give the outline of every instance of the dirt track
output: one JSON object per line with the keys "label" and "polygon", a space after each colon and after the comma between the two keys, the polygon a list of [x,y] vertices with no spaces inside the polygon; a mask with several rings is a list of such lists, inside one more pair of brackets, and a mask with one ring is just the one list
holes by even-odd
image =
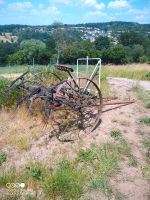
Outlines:
{"label": "dirt track", "polygon": [[[59,142],[56,138],[49,139],[49,131],[41,131],[40,126],[40,122],[38,127],[34,126],[34,122],[20,117],[16,120],[11,120],[10,123],[6,123],[10,118],[10,114],[6,113],[0,113],[0,127],[1,125],[0,143],[1,147],[7,152],[8,156],[8,162],[5,164],[6,168],[10,165],[14,164],[18,168],[23,165],[32,160],[46,162],[51,159],[53,163],[63,156],[71,159],[75,156],[76,150],[79,146],[83,148],[89,147],[93,143],[99,144],[109,142],[114,142],[114,139],[110,137],[110,131],[118,129],[122,132],[123,137],[127,140],[130,146],[133,155],[136,159],[138,163],[137,167],[129,166],[127,160],[123,160],[120,164],[120,172],[110,179],[112,187],[121,192],[125,195],[127,200],[148,200],[150,196],[150,189],[148,180],[143,176],[143,168],[148,165],[146,159],[146,151],[143,147],[141,142],[144,136],[138,133],[142,130],[150,134],[150,127],[141,127],[138,123],[139,118],[146,115],[150,117],[150,110],[143,107],[142,103],[138,100],[137,103],[117,108],[113,110],[109,110],[110,107],[106,107],[103,109],[102,120],[101,126],[93,133],[87,136],[82,138],[82,141],[77,141],[73,143],[67,143],[63,144]],[[121,99],[128,97],[130,99],[135,99],[136,97],[134,93],[130,90],[138,81],[132,81],[128,79],[116,78],[108,78],[109,83],[112,87],[113,92]],[[28,136],[31,141],[31,147],[29,150],[20,152],[20,150],[12,143],[19,134],[23,135]],[[91,200],[102,200],[107,199],[102,195],[94,191],[92,191],[85,194],[85,200],[87,196],[87,198]],[[145,89],[150,89],[150,82],[146,81],[141,81],[137,83],[145,87]]]}
{"label": "dirt track", "polygon": [[118,85],[120,87],[125,87],[127,89],[131,89],[132,87],[139,86],[145,89],[146,90],[150,90],[150,81],[146,81],[134,80],[126,78],[121,78],[113,77],[115,78],[109,77],[108,76],[108,80],[110,84],[110,85],[114,85],[116,86]]}

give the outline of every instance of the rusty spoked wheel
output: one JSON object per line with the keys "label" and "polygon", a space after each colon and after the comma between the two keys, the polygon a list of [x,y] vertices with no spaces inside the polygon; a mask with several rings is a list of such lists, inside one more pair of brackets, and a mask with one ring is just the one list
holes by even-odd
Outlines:
{"label": "rusty spoked wheel", "polygon": [[[50,121],[53,131],[53,132],[60,141],[70,141],[78,139],[82,134],[86,133],[86,134],[90,133],[96,129],[99,125],[101,121],[100,116],[101,118],[102,108],[102,96],[100,91],[97,85],[92,81],[88,79],[84,78],[79,78],[78,81],[78,87],[74,85],[70,86],[65,92],[62,96],[62,101],[63,103],[58,107],[52,107],[51,105],[50,112]],[[59,97],[60,101],[61,103],[61,97],[60,99]]]}
{"label": "rusty spoked wheel", "polygon": [[77,122],[78,116],[79,116],[78,111],[73,110],[68,107],[68,106],[63,105],[58,108],[51,109],[50,119],[51,123],[51,127],[52,129],[50,138],[52,136],[56,136],[59,141],[64,142],[68,142],[76,140],[76,136],[77,136],[79,131],[78,124],[78,120]]}
{"label": "rusty spoked wheel", "polygon": [[82,106],[81,110],[80,111],[79,122],[80,126],[84,126],[83,127],[84,132],[88,134],[95,130],[100,124],[101,123],[102,105],[103,100],[102,99],[102,95],[100,90],[96,83],[91,80],[84,78],[79,78],[78,81],[79,86],[80,90],[79,92],[80,94],[80,102]]}

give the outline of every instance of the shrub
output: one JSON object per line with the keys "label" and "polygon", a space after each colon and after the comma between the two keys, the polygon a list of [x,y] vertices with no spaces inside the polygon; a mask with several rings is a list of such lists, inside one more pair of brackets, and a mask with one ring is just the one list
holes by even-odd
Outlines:
{"label": "shrub", "polygon": [[148,57],[144,55],[139,58],[140,59],[140,63],[148,63]]}
{"label": "shrub", "polygon": [[150,72],[148,72],[148,74],[147,72],[145,76],[149,79],[150,79]]}
{"label": "shrub", "polygon": [[1,150],[0,151],[0,165],[2,165],[2,163],[6,161],[7,156],[6,153]]}
{"label": "shrub", "polygon": [[20,91],[18,89],[14,88],[13,87],[10,93],[9,92],[7,88],[8,85],[9,87],[10,81],[8,79],[0,77],[0,95],[1,93],[0,98],[0,107],[5,106],[9,107],[13,106],[18,98],[19,94],[20,96]]}

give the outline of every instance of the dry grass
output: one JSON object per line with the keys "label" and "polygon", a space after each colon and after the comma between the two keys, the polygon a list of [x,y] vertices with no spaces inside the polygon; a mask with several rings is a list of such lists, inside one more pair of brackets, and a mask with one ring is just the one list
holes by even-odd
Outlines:
{"label": "dry grass", "polygon": [[102,71],[102,77],[124,77],[133,79],[142,80],[149,80],[147,76],[146,75],[149,71],[150,73],[150,65],[148,64],[129,64],[127,65],[109,65],[103,66]]}
{"label": "dry grass", "polygon": [[18,113],[16,114],[14,114],[12,110],[12,112],[7,112],[3,111],[0,115],[0,120],[3,127],[5,127],[2,131],[2,140],[0,140],[0,145],[2,149],[5,145],[11,145],[16,147],[20,149],[21,150],[28,150],[31,146],[34,140],[36,140],[44,133],[40,130],[42,130],[42,122],[40,118],[39,119],[39,120],[33,118],[26,113],[24,109],[20,109]]}
{"label": "dry grass", "polygon": [[150,65],[145,63],[145,64],[134,63],[134,64],[119,65],[107,65],[103,67],[107,67],[111,69],[117,69],[115,68],[119,69],[123,69],[130,70],[128,69],[132,70],[136,70],[139,71],[146,70],[150,71]]}

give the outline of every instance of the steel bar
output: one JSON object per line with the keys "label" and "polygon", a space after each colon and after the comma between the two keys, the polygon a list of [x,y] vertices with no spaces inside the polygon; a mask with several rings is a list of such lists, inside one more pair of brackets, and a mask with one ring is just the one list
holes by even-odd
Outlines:
{"label": "steel bar", "polygon": [[[103,106],[112,105],[125,104],[129,104],[137,102],[134,100],[130,101],[120,101],[110,102],[106,102],[101,105]],[[98,106],[99,106],[99,105],[98,104]]]}

